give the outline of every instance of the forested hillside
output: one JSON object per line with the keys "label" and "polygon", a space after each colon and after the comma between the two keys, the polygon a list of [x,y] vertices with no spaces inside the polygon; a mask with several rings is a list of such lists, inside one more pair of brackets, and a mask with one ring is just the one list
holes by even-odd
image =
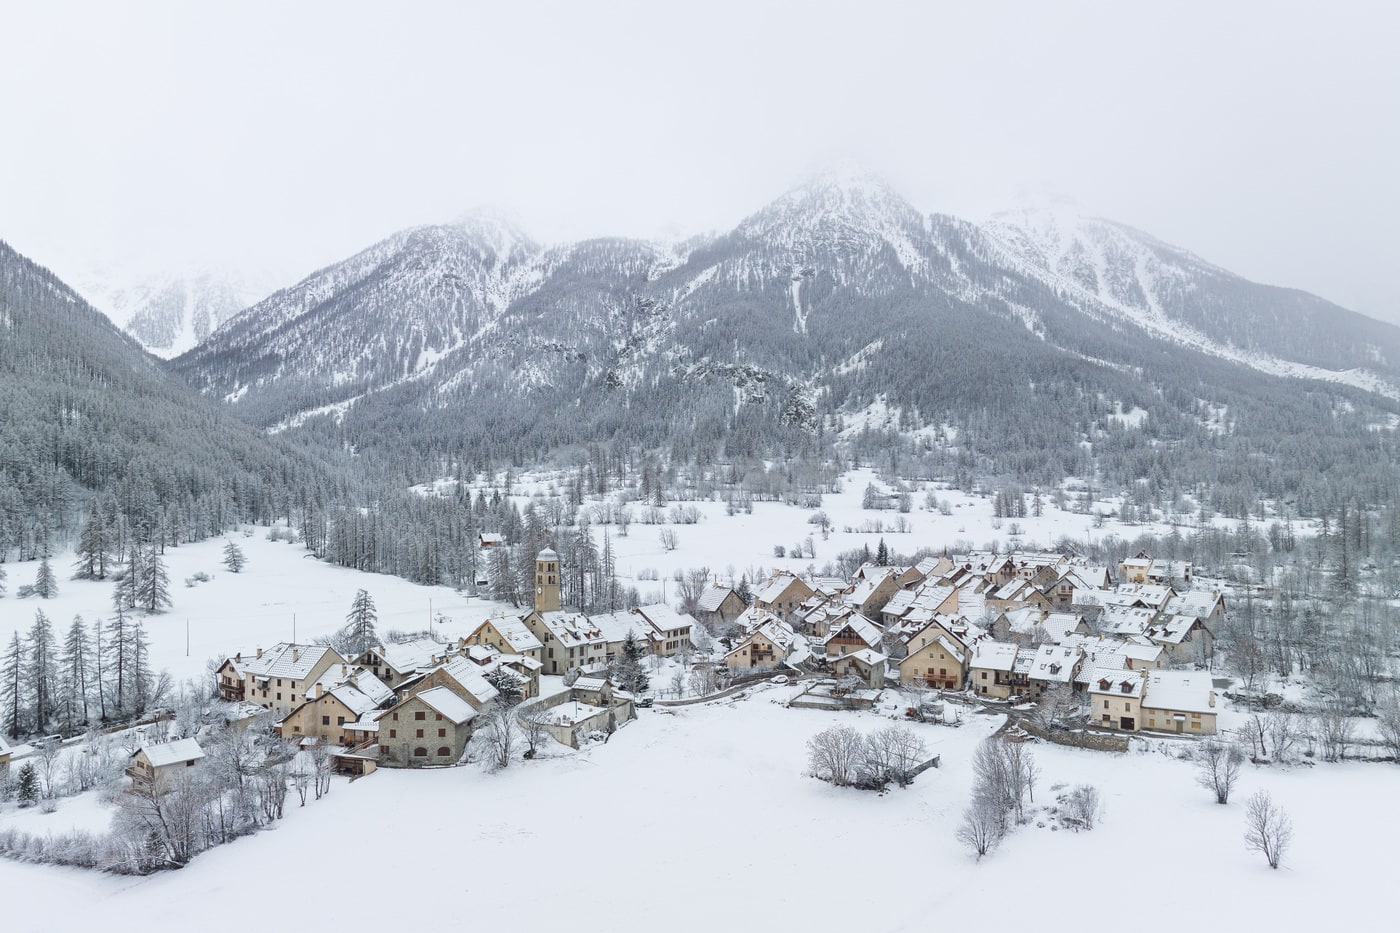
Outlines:
{"label": "forested hillside", "polygon": [[97,496],[115,546],[132,537],[172,544],[214,535],[240,521],[266,521],[289,514],[293,504],[334,486],[325,456],[265,435],[195,395],[53,275],[0,242],[0,556],[15,552],[21,560],[31,559],[71,537],[80,518]]}

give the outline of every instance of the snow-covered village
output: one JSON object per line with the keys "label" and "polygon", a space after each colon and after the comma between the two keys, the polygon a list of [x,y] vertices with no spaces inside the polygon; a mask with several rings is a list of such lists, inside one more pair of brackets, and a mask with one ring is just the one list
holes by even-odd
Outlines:
{"label": "snow-covered village", "polygon": [[505,927],[533,933],[578,926],[628,933],[1118,927],[1147,932],[1395,928],[1388,851],[1400,775],[1400,240],[1398,7],[1347,1],[1322,9],[1254,0],[1223,4],[721,0],[696,8],[640,3],[68,0],[4,4],[0,43],[6,145],[0,145],[0,932]]}

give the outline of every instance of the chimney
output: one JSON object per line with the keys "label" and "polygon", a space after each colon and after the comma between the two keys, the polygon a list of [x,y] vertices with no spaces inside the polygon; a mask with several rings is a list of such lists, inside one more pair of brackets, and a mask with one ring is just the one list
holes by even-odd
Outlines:
{"label": "chimney", "polygon": [[1211,708],[1215,708],[1215,693],[1212,689],[1209,694],[1209,705]]}
{"label": "chimney", "polygon": [[323,696],[324,692],[324,684],[319,681],[316,685],[316,697],[319,698]]}
{"label": "chimney", "polygon": [[256,659],[261,659],[263,652],[261,647],[256,648]]}
{"label": "chimney", "polygon": [[293,662],[298,662],[300,653],[299,648],[293,648]]}
{"label": "chimney", "polygon": [[345,664],[341,664],[341,676],[343,680],[348,676],[348,666]]}
{"label": "chimney", "polygon": [[234,659],[235,663],[241,663],[241,652],[235,654]]}

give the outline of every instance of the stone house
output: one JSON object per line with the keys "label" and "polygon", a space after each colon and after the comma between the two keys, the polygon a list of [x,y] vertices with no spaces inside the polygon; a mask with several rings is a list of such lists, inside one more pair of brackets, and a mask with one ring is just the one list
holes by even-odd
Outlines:
{"label": "stone house", "polygon": [[406,688],[409,696],[440,688],[446,688],[470,705],[473,710],[480,712],[500,694],[486,679],[486,670],[466,657],[456,657],[432,669]]}
{"label": "stone house", "polygon": [[355,727],[363,717],[379,709],[394,698],[393,691],[367,670],[349,674],[345,682],[327,685],[325,676],[313,685],[310,698],[291,711],[276,727],[279,735],[288,740],[313,737],[335,745],[350,747],[364,741],[363,735]]}
{"label": "stone house", "polygon": [[521,617],[509,618],[499,617],[484,621],[470,634],[459,640],[458,647],[464,649],[470,646],[487,646],[502,654],[526,656],[539,661],[543,661],[543,644]]}
{"label": "stone house", "polygon": [[471,735],[477,710],[446,686],[439,686],[408,696],[377,716],[379,744],[379,765],[391,767],[451,766],[460,760]]}
{"label": "stone house", "polygon": [[857,612],[853,612],[837,627],[831,629],[823,640],[823,645],[827,658],[833,658],[867,649],[880,652],[884,635],[883,630],[868,618]]}
{"label": "stone house", "polygon": [[755,593],[754,606],[773,613],[783,618],[795,611],[814,593],[813,589],[799,577],[789,572],[780,572],[775,575]]}
{"label": "stone house", "polygon": [[[237,655],[221,664],[218,676],[221,696],[225,695],[225,679],[236,672],[242,673],[243,695],[239,699],[257,704],[271,713],[275,720],[279,720],[304,701],[309,688],[332,665],[346,664],[346,660],[333,649],[326,646],[281,643],[265,651],[259,647],[253,656]],[[234,691],[230,689],[227,694],[231,697]]]}
{"label": "stone house", "polygon": [[705,625],[713,631],[721,631],[736,619],[747,607],[744,601],[733,588],[716,584],[706,587],[697,600],[694,615],[697,621]]}
{"label": "stone house", "polygon": [[885,686],[887,663],[886,655],[870,648],[864,648],[853,652],[839,656],[829,661],[829,667],[832,674],[838,678],[855,677],[863,686],[874,689],[880,689]]}
{"label": "stone house", "polygon": [[582,614],[531,611],[520,618],[542,644],[542,672],[553,675],[606,662],[609,643],[598,625]]}

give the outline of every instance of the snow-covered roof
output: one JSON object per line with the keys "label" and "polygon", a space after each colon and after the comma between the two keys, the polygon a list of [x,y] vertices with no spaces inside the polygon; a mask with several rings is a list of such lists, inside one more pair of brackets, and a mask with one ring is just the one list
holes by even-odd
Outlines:
{"label": "snow-covered roof", "polygon": [[0,756],[10,754],[11,750],[3,735],[0,735]]}
{"label": "snow-covered roof", "polygon": [[730,587],[715,585],[710,585],[703,591],[696,603],[697,610],[703,612],[717,612],[726,598],[735,591]]}
{"label": "snow-covered roof", "polygon": [[1061,642],[1078,628],[1083,621],[1083,617],[1076,613],[1066,612],[1050,612],[1044,619],[1041,624],[1049,636],[1051,641],[1057,643]]}
{"label": "snow-covered roof", "polygon": [[822,642],[824,646],[847,627],[869,647],[876,648],[881,645],[883,637],[883,630],[871,620],[857,612],[853,612],[838,625],[834,627]]}
{"label": "snow-covered roof", "polygon": [[641,642],[646,642],[649,638],[651,630],[645,619],[629,611],[621,611],[612,613],[599,613],[588,617],[591,624],[601,634],[602,640],[611,643],[619,643],[625,641],[629,633]]}
{"label": "snow-covered roof", "polygon": [[1142,705],[1150,708],[1187,712],[1215,712],[1212,675],[1207,671],[1154,671],[1146,671],[1146,694]]}
{"label": "snow-covered roof", "polygon": [[873,668],[883,665],[887,660],[887,656],[870,648],[867,648],[842,656],[836,660],[837,662],[847,660],[856,660]]}
{"label": "snow-covered roof", "polygon": [[551,548],[547,547],[539,552],[537,556],[537,561],[559,561],[559,555]]}
{"label": "snow-covered roof", "polygon": [[1199,618],[1208,618],[1222,601],[1222,595],[1217,591],[1202,589],[1189,591],[1174,597],[1166,605],[1166,611],[1179,616],[1193,616]]}
{"label": "snow-covered roof", "polygon": [[1004,612],[1003,614],[1007,620],[1010,630],[1018,634],[1029,636],[1033,634],[1037,626],[1041,625],[1045,614],[1042,610],[1034,607],[1022,607]]}
{"label": "snow-covered roof", "polygon": [[499,695],[499,691],[487,681],[482,667],[466,658],[457,657],[440,666],[439,670],[456,682],[480,704],[488,703]]}
{"label": "snow-covered roof", "polygon": [[1126,606],[1111,606],[1104,610],[1099,620],[1099,626],[1102,630],[1123,635],[1141,635],[1156,620],[1157,614],[1154,609]]}
{"label": "snow-covered roof", "polygon": [[1051,683],[1070,683],[1075,672],[1076,667],[1082,656],[1079,648],[1053,645],[1041,645],[1037,651],[1029,672],[1030,678]]}
{"label": "snow-covered roof", "polygon": [[512,618],[496,618],[487,620],[497,631],[514,652],[521,653],[541,649],[543,646],[539,639],[533,634],[520,617]]}
{"label": "snow-covered roof", "polygon": [[782,572],[777,574],[766,583],[755,595],[756,601],[760,602],[771,603],[779,599],[794,583],[807,587],[796,575],[786,572]]}
{"label": "snow-covered roof", "polygon": [[445,646],[427,637],[378,647],[377,652],[388,665],[398,672],[405,673],[425,670],[434,666],[434,658],[442,656],[447,650]]}
{"label": "snow-covered roof", "polygon": [[259,678],[286,678],[294,680],[303,680],[308,676],[320,660],[328,653],[335,655],[335,661],[340,659],[330,647],[323,646],[280,643],[262,653],[262,657],[244,658],[240,664],[245,672]]}
{"label": "snow-covered roof", "polygon": [[348,683],[373,700],[376,706],[393,697],[393,690],[367,669],[346,664],[332,664],[305,690],[308,696],[315,696],[315,687],[319,685],[328,691],[335,687]]}
{"label": "snow-covered roof", "polygon": [[695,623],[694,619],[690,615],[677,612],[670,606],[664,603],[657,603],[638,607],[634,611],[644,619],[660,634],[664,635],[673,631],[688,632]]}
{"label": "snow-covered roof", "polygon": [[539,615],[549,632],[566,648],[580,645],[600,643],[611,640],[624,640],[625,631],[619,639],[606,638],[600,628],[589,618],[580,614],[568,615],[562,612],[550,612]]}
{"label": "snow-covered roof", "polygon": [[970,666],[974,668],[1010,672],[1013,668],[1017,653],[1017,648],[1015,644],[986,639],[977,643],[974,650]]}
{"label": "snow-covered roof", "polygon": [[542,662],[529,656],[512,654],[500,654],[483,669],[489,669],[489,665],[496,663],[510,667],[521,668],[531,671],[538,671],[542,669]]}
{"label": "snow-covered roof", "polygon": [[1130,696],[1142,698],[1145,680],[1144,672],[1121,669],[1112,669],[1099,667],[1094,670],[1088,680],[1090,692],[1098,694],[1109,694],[1117,696]]}
{"label": "snow-covered roof", "polygon": [[203,758],[206,755],[196,740],[192,738],[188,738],[160,744],[144,745],[136,753],[143,753],[154,767],[161,767]]}
{"label": "snow-covered roof", "polygon": [[456,725],[464,723],[475,717],[476,711],[464,700],[446,686],[432,688],[416,695],[417,698]]}
{"label": "snow-covered roof", "polygon": [[1036,647],[1022,646],[1017,648],[1013,670],[1014,672],[1028,677],[1033,666],[1038,650]]}

